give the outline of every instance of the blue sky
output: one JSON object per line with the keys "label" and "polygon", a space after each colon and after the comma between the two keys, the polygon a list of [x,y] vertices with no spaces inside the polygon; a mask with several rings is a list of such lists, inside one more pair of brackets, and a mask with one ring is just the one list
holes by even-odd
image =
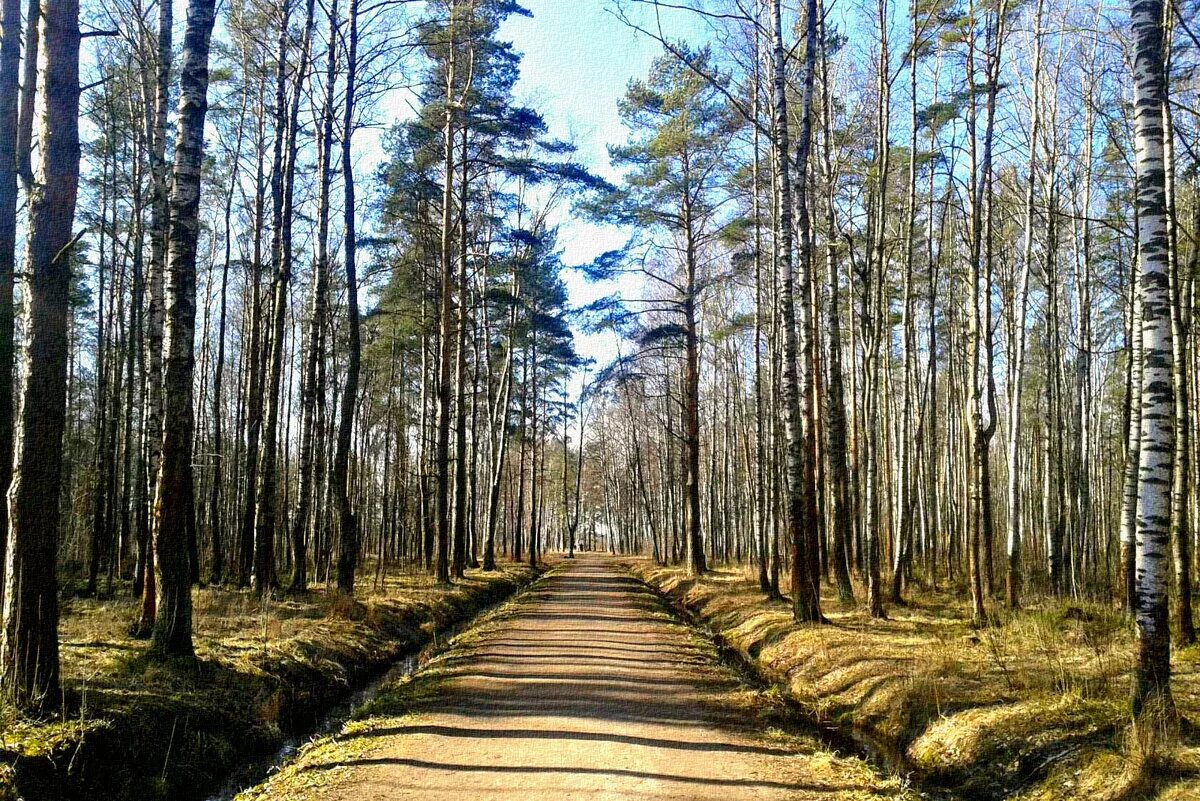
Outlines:
{"label": "blue sky", "polygon": [[[620,177],[608,164],[607,145],[624,141],[627,136],[616,108],[631,79],[643,77],[662,49],[656,41],[632,29],[612,13],[613,0],[527,0],[523,3],[534,16],[510,18],[500,33],[524,54],[518,92],[519,99],[542,112],[553,135],[573,141],[585,166],[613,182]],[[566,207],[559,212],[560,240],[565,264],[581,264],[624,243],[629,233],[609,226],[599,226],[577,219]],[[617,285],[590,285],[570,270],[564,276],[572,302],[580,305],[618,288],[636,293],[637,283],[629,280]],[[696,39],[704,35],[698,20],[678,12],[662,12],[663,30],[672,38]],[[612,357],[614,344],[609,337],[577,335],[577,347],[600,364]],[[656,29],[654,10],[648,6],[626,5],[626,13],[643,27]]]}
{"label": "blue sky", "polygon": [[[662,48],[655,40],[632,29],[613,13],[617,0],[521,0],[533,17],[511,16],[499,34],[523,54],[520,80],[516,88],[518,101],[537,109],[547,122],[552,137],[572,141],[577,147],[581,163],[594,172],[614,182],[620,178],[608,162],[607,145],[624,141],[627,135],[616,108],[631,79],[644,77]],[[560,227],[559,242],[566,265],[579,265],[623,244],[630,233],[610,226],[599,226],[578,218],[565,203],[554,218]],[[398,90],[384,97],[376,115],[381,125],[361,131],[357,141],[357,173],[368,176],[384,158],[380,141],[389,122],[411,115],[412,91]],[[699,42],[706,36],[703,20],[687,12],[663,10],[660,16],[650,4],[620,0],[629,19],[648,29],[661,30],[670,38]],[[628,296],[638,293],[641,283],[631,278],[600,285],[589,285],[577,272],[566,270],[563,275],[572,304],[579,306],[618,289]],[[615,356],[615,342],[610,336],[587,336],[577,331],[577,349],[601,365]]]}

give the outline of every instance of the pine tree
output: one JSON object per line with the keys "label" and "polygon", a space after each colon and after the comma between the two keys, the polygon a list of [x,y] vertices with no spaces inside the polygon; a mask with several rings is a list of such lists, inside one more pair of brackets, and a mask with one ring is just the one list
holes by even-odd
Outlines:
{"label": "pine tree", "polygon": [[28,278],[19,421],[17,425],[13,483],[8,494],[10,528],[4,575],[3,632],[0,641],[0,681],[6,698],[20,709],[52,709],[59,701],[58,587],[56,570],[65,425],[70,291],[74,243],[73,227],[79,180],[80,145],[79,136],[79,8],[77,0],[45,0],[41,6],[40,23],[38,156],[31,185],[25,267]]}
{"label": "pine tree", "polygon": [[[701,524],[700,330],[699,313],[703,290],[712,283],[716,271],[709,263],[708,249],[729,224],[718,215],[723,182],[728,178],[728,143],[736,124],[721,93],[683,60],[669,53],[656,59],[646,80],[632,82],[618,110],[631,138],[627,144],[609,147],[613,165],[627,169],[622,186],[590,206],[598,218],[628,226],[645,239],[633,247],[647,248],[645,265],[633,269],[648,276],[647,297],[627,302],[632,313],[645,317],[637,334],[644,356],[675,348],[682,352],[684,368],[682,381],[683,485],[685,532],[689,569],[694,575],[707,571]],[[688,60],[705,66],[711,57],[704,51]],[[671,254],[660,258],[649,251]]]}

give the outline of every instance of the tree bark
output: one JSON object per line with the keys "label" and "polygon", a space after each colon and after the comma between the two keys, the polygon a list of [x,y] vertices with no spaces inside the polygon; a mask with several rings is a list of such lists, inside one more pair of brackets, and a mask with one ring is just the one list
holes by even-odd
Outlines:
{"label": "tree bark", "polygon": [[[784,344],[783,351],[783,397],[787,468],[787,523],[792,555],[792,603],[795,619],[807,622],[821,622],[819,588],[813,580],[812,560],[816,560],[816,553],[810,550],[810,533],[815,533],[811,510],[813,505],[810,456],[811,417],[805,414],[811,401],[809,384],[800,380],[798,361],[802,356],[797,334],[796,285],[792,256],[792,219],[793,205],[789,148],[785,63],[780,0],[772,0],[774,123],[776,172],[778,176],[777,265]],[[807,163],[811,140],[811,112],[815,55],[816,2],[809,0],[806,6],[806,64],[802,105],[802,129],[796,145],[797,196],[796,201],[800,216],[802,270],[807,271],[811,260],[811,244],[807,206]],[[802,281],[800,293],[803,302],[808,303],[807,284]],[[802,387],[807,400],[801,398]]]}
{"label": "tree bark", "polygon": [[840,600],[844,603],[852,603],[854,599],[849,567],[853,520],[849,465],[840,315],[840,284],[837,255],[837,229],[834,197],[836,189],[832,166],[832,129],[828,64],[828,55],[825,48],[824,3],[819,6],[822,82],[822,169],[825,182],[826,260],[828,295],[826,315],[829,355],[827,392],[825,403],[827,449],[829,469],[832,523],[832,562]]}
{"label": "tree bark", "polygon": [[340,538],[340,545],[337,569],[337,587],[339,592],[348,596],[352,595],[359,554],[359,531],[350,496],[349,475],[349,459],[361,363],[361,348],[358,297],[355,189],[352,147],[357,70],[358,26],[359,0],[350,0],[347,14],[346,55],[346,82],[341,153],[344,195],[344,257],[347,292],[347,323],[348,331],[347,374],[343,388],[335,454],[331,478],[337,503]]}
{"label": "tree bark", "polygon": [[1007,455],[1009,475],[1008,486],[1006,585],[1006,604],[1011,610],[1020,606],[1022,514],[1020,483],[1022,479],[1020,434],[1022,418],[1021,411],[1028,304],[1028,282],[1033,254],[1037,173],[1036,151],[1040,137],[1041,73],[1042,48],[1041,41],[1044,0],[1036,2],[1034,25],[1033,94],[1030,106],[1031,122],[1025,196],[1025,226],[1021,262],[1012,301],[1013,305],[1010,341],[1008,387],[1009,398]]}
{"label": "tree bark", "polygon": [[[311,525],[310,521],[317,499],[316,468],[314,456],[318,408],[325,403],[323,382],[319,382],[320,366],[324,359],[324,333],[328,311],[329,245],[331,167],[336,70],[336,48],[327,55],[325,87],[318,147],[318,189],[316,251],[314,263],[305,361],[301,392],[301,428],[298,467],[299,480],[297,513],[293,525],[293,568],[290,591],[303,592],[307,587],[307,541]],[[328,11],[331,42],[336,40],[339,18],[336,0]]]}
{"label": "tree bark", "polygon": [[1168,587],[1170,573],[1169,546],[1171,519],[1171,477],[1175,441],[1173,367],[1163,117],[1166,81],[1163,46],[1163,3],[1159,0],[1135,0],[1130,4],[1134,43],[1135,160],[1137,183],[1138,286],[1142,301],[1141,344],[1140,415],[1136,526],[1135,618],[1137,638],[1137,660],[1134,673],[1132,703],[1135,715],[1171,710]]}
{"label": "tree bark", "polygon": [[457,283],[458,301],[455,327],[454,406],[454,501],[452,535],[452,573],[455,578],[462,578],[468,561],[467,549],[468,507],[467,401],[468,293],[469,289],[467,252],[468,242],[468,140],[466,125],[459,132],[461,146],[459,167],[461,172],[458,188],[458,224]]}
{"label": "tree bark", "polygon": [[208,64],[211,35],[215,18],[215,0],[189,0],[180,75],[179,117],[169,210],[168,258],[162,450],[155,502],[156,520],[154,535],[158,601],[152,641],[154,649],[166,655],[192,657],[192,611],[188,533],[193,479],[191,462],[194,419],[192,396],[194,358],[196,266],[204,143],[204,127],[207,110]]}
{"label": "tree bark", "polygon": [[[145,339],[146,396],[143,437],[146,464],[147,500],[153,503],[161,458],[163,387],[164,284],[166,268],[166,244],[169,222],[169,191],[166,160],[166,145],[173,34],[173,10],[170,3],[160,3],[153,94],[153,113],[149,114],[149,88],[144,90],[148,111],[147,121],[151,177],[150,267],[147,280],[148,300]],[[149,549],[144,564],[145,571],[140,618],[134,629],[139,636],[147,635],[155,625],[157,596],[153,549],[157,513],[150,509],[147,516]]]}
{"label": "tree bark", "polygon": [[10,529],[4,576],[3,631],[0,640],[0,683],[7,701],[24,710],[50,710],[59,702],[58,601],[56,566],[63,456],[63,435],[66,422],[69,301],[74,216],[79,177],[79,8],[77,0],[44,0],[39,28],[44,47],[38,55],[40,127],[37,168],[30,186],[26,255],[27,289],[25,337],[22,347],[21,415],[17,429],[13,481],[8,493]]}
{"label": "tree bark", "polygon": [[450,582],[450,551],[451,543],[449,451],[451,412],[451,359],[456,339],[453,302],[452,214],[454,171],[454,143],[456,48],[454,33],[456,3],[449,4],[448,39],[448,58],[445,85],[445,106],[443,126],[444,165],[444,183],[442,195],[439,307],[438,326],[437,408],[435,453],[436,493],[437,581],[444,583]]}
{"label": "tree bark", "polygon": [[1188,391],[1185,368],[1187,345],[1187,330],[1183,317],[1184,303],[1177,241],[1178,223],[1176,207],[1173,115],[1169,96],[1170,54],[1170,35],[1164,43],[1168,62],[1163,69],[1169,80],[1164,84],[1163,129],[1166,199],[1166,215],[1168,230],[1168,272],[1170,296],[1170,319],[1172,335],[1172,380],[1174,396],[1174,449],[1171,496],[1171,536],[1174,564],[1174,611],[1177,641],[1183,646],[1195,644],[1196,635],[1192,606],[1192,583],[1191,546],[1187,515],[1186,497],[1190,462],[1189,458]]}
{"label": "tree bark", "polygon": [[689,574],[695,576],[707,572],[701,526],[700,471],[700,350],[696,309],[697,279],[697,256],[692,224],[690,191],[687,187],[687,160],[684,156],[685,193],[682,202],[682,217],[684,229],[687,280],[682,305],[684,321],[685,367],[683,382],[684,476],[685,516]]}
{"label": "tree bark", "polygon": [[[15,322],[14,295],[16,252],[18,176],[17,139],[22,25],[20,0],[4,0],[0,5],[0,487],[7,488],[11,483],[13,464],[13,403],[14,329]],[[4,564],[8,530],[8,505],[0,502],[0,565]],[[0,592],[4,582],[0,576]]]}

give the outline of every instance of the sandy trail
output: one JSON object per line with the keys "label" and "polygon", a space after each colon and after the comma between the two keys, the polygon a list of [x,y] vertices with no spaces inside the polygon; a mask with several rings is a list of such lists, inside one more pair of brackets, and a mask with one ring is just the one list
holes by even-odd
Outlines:
{"label": "sandy trail", "polygon": [[437,677],[436,692],[425,693],[410,714],[374,718],[343,737],[337,748],[316,749],[263,794],[269,798],[311,798],[365,801],[420,799],[431,801],[487,801],[491,799],[767,799],[892,797],[902,795],[895,783],[880,778],[856,760],[839,760],[810,742],[765,734],[754,726],[753,701],[733,675],[714,660],[711,649],[670,618],[647,588],[601,556],[583,555],[547,577],[499,621],[481,628],[428,666]]}

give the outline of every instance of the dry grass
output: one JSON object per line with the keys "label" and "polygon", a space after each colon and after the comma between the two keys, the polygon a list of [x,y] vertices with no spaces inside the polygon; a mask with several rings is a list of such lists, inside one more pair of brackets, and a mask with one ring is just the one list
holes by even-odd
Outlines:
{"label": "dry grass", "polygon": [[164,663],[148,658],[148,642],[130,639],[126,632],[137,611],[133,599],[65,601],[60,629],[63,682],[67,700],[61,718],[45,723],[0,712],[0,762],[10,767],[11,782],[0,775],[0,800],[14,784],[28,801],[55,798],[198,798],[231,768],[257,754],[269,753],[287,732],[304,730],[317,722],[322,711],[372,673],[420,647],[439,631],[502,598],[534,576],[526,567],[506,567],[492,574],[474,571],[450,588],[439,586],[423,571],[387,573],[378,587],[364,580],[358,600],[348,607],[322,586],[300,596],[282,595],[261,600],[248,591],[208,588],[194,590],[196,663]]}
{"label": "dry grass", "polygon": [[[862,610],[841,607],[832,592],[822,600],[830,626],[796,626],[786,602],[770,602],[759,592],[755,579],[739,570],[719,569],[697,581],[680,569],[659,567],[647,560],[630,560],[630,569],[683,607],[753,665],[761,675],[822,721],[860,728],[905,755],[910,766],[929,783],[954,787],[970,798],[1079,799],[1114,801],[1191,798],[1200,783],[1200,739],[1131,732],[1128,698],[1133,649],[1131,629],[1119,613],[1102,605],[1042,601],[1016,613],[999,612],[992,626],[974,631],[965,602],[945,593],[920,593],[906,606],[888,608],[888,620],[870,620]],[[1200,646],[1175,654],[1174,692],[1182,716],[1200,723],[1200,650]]]}
{"label": "dry grass", "polygon": [[[451,716],[457,715],[473,690],[452,685],[464,677],[458,665],[475,656],[476,647],[493,648],[503,643],[521,600],[503,605],[479,619],[412,674],[384,682],[373,699],[356,710],[354,718],[339,732],[315,742],[264,782],[239,794],[235,801],[313,801],[332,798],[384,797],[390,788],[403,797],[418,797],[421,791],[405,783],[402,767],[389,766],[388,762],[426,761],[420,734],[400,747],[394,731],[428,723],[432,730],[443,726],[439,700],[453,695]],[[802,777],[795,790],[795,798],[834,798],[859,801],[888,799],[918,801],[903,775],[882,775],[860,757],[833,752],[806,728],[793,727],[778,691],[735,682],[711,639],[694,630],[683,630],[688,642],[687,655],[676,655],[693,680],[721,687],[721,692],[707,691],[701,704],[721,720],[730,712],[756,721],[765,743],[786,750],[796,770],[792,777]],[[559,735],[573,736],[572,717],[555,717],[567,732],[547,731],[545,742],[521,741],[520,756],[488,756],[505,764],[488,784],[488,798],[508,794],[533,798],[583,797],[596,792],[589,789],[547,792],[536,780],[518,789],[504,778],[503,771],[527,771],[529,777],[546,768],[536,767],[564,757]],[[646,618],[673,622],[677,617],[657,599],[647,595],[636,603]],[[709,759],[712,755],[691,753],[679,750],[674,772],[686,774],[690,759]],[[604,710],[595,710],[599,717],[578,727],[587,729],[591,739],[602,737]],[[649,771],[649,765],[620,761],[606,765],[621,774],[623,767]],[[660,795],[659,780],[652,778],[641,783],[647,797]],[[756,790],[729,787],[730,797],[752,797]],[[597,795],[606,798],[628,797],[613,786]],[[752,779],[761,776],[731,770],[728,779]],[[761,773],[781,782],[788,777],[763,767]],[[648,735],[631,722],[623,734]],[[663,734],[656,730],[653,737],[631,737],[653,744]],[[682,799],[698,783],[679,791]],[[450,779],[442,789],[458,789]]]}

